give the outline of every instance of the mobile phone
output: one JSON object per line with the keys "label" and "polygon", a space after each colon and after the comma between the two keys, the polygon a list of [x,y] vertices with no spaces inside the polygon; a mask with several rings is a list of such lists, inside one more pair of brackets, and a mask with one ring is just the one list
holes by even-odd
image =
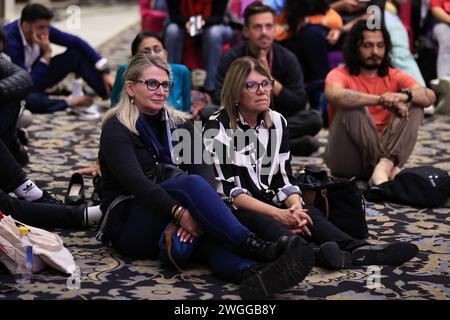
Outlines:
{"label": "mobile phone", "polygon": [[190,25],[189,34],[192,38],[193,37],[201,33],[202,33],[202,20],[203,20],[201,15],[196,15],[198,16],[191,16],[189,22],[190,20]]}

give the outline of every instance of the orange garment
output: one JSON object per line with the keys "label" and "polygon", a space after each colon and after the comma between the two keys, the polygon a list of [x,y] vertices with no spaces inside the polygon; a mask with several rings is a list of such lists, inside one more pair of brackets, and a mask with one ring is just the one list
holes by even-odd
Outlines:
{"label": "orange garment", "polygon": [[[362,75],[350,75],[348,69],[344,67],[337,67],[328,74],[325,81],[325,86],[334,83],[338,84],[345,88],[368,94],[381,95],[387,92],[398,92],[403,88],[410,88],[418,83],[414,78],[400,70],[395,68],[389,68],[388,76],[369,78]],[[391,117],[391,112],[380,105],[368,106],[368,110],[377,127],[377,132],[381,133]],[[329,104],[327,110],[331,125],[337,111],[336,107]]]}
{"label": "orange garment", "polygon": [[343,22],[341,17],[339,13],[333,9],[330,8],[325,15],[321,14],[306,17],[306,22],[312,24],[317,24],[321,25],[330,29],[336,29],[341,30],[343,27]]}
{"label": "orange garment", "polygon": [[[343,25],[342,19],[338,12],[330,8],[325,15],[321,14],[306,17],[305,21],[306,23],[315,24],[321,25],[330,29],[342,29]],[[275,40],[279,41],[283,41],[288,39],[293,35],[287,23],[284,9],[279,15],[275,17]]]}
{"label": "orange garment", "polygon": [[450,13],[450,0],[431,0],[430,2],[430,6],[431,8],[436,7],[440,7],[445,10],[449,15]]}

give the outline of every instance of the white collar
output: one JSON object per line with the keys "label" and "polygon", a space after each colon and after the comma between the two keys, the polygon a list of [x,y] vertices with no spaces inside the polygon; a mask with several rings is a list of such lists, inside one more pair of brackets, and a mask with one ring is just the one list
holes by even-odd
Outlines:
{"label": "white collar", "polygon": [[21,21],[19,18],[18,23],[19,31],[21,36],[24,47],[26,46],[31,47],[26,40],[25,36],[24,35],[23,31],[21,27]]}

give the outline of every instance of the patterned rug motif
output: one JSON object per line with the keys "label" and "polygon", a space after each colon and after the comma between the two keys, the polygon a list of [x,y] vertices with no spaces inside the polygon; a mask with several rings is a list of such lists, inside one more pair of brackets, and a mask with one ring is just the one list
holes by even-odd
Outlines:
{"label": "patterned rug motif", "polygon": [[[380,243],[395,241],[409,241],[418,245],[421,251],[416,258],[397,268],[387,267],[376,267],[331,271],[316,267],[304,281],[291,289],[276,295],[277,299],[296,300],[311,299],[381,299],[450,299],[450,208],[419,209],[388,203],[367,203],[367,214],[371,242]],[[62,237],[66,246],[74,256],[81,271],[80,289],[73,289],[74,282],[55,271],[49,270],[34,276],[31,284],[18,287],[18,292],[0,295],[0,299],[144,299],[158,300],[185,299],[206,300],[210,299],[233,300],[239,299],[238,285],[221,281],[202,265],[192,265],[182,274],[168,268],[153,260],[133,261],[101,245],[95,238],[95,230],[56,230]],[[62,112],[49,115],[34,116],[33,125],[29,128],[30,140],[28,147],[30,154],[30,165],[25,168],[31,178],[40,185],[59,194],[64,194],[72,172],[77,169],[95,164],[97,155],[101,121],[84,119]],[[413,166],[429,164],[450,172],[450,117],[437,116],[426,120],[419,133],[418,142],[407,166]],[[128,45],[138,28],[129,30],[101,50],[113,56],[117,50],[121,52],[115,56],[116,66],[126,59],[124,46]],[[327,130],[322,130],[319,136],[322,147],[311,158],[293,158],[293,168],[298,171],[300,164],[323,166],[321,157],[327,137]],[[12,283],[13,279],[0,265],[0,283]],[[92,179],[85,176],[86,194],[88,198],[92,191]],[[190,277],[199,278],[206,282],[202,284],[190,282]],[[375,282],[379,271],[379,285]]]}

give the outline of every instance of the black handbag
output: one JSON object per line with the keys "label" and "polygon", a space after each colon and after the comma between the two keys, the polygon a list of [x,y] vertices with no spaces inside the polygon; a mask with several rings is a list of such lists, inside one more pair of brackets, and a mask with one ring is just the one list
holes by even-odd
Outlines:
{"label": "black handbag", "polygon": [[316,207],[324,213],[327,219],[344,232],[356,239],[364,239],[368,238],[368,231],[365,213],[365,203],[364,198],[354,179],[339,179],[328,176],[327,171],[302,168],[296,179],[296,183],[300,188],[302,192],[302,197],[306,204]]}

